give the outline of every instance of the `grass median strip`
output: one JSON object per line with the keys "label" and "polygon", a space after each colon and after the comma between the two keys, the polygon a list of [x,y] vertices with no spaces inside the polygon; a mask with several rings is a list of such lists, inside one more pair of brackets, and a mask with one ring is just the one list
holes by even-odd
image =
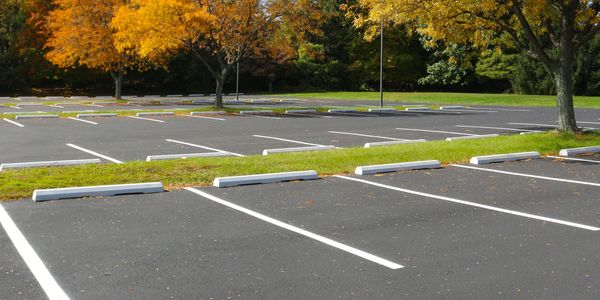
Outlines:
{"label": "grass median strip", "polygon": [[532,151],[537,151],[544,155],[556,155],[561,149],[600,145],[600,132],[596,131],[590,133],[577,135],[548,133],[527,135],[502,136],[483,140],[472,140],[448,142],[438,141],[373,148],[350,148],[319,152],[293,153],[286,153],[270,156],[257,155],[245,157],[226,157],[196,158],[184,160],[148,162],[137,161],[120,164],[106,164],[91,166],[53,167],[34,169],[10,170],[0,173],[0,199],[7,200],[30,197],[33,190],[53,188],[161,181],[169,189],[198,186],[209,186],[218,177],[283,172],[299,170],[315,170],[321,175],[352,174],[357,166],[396,163],[424,160],[439,160],[443,164],[468,162],[471,157],[475,156]]}

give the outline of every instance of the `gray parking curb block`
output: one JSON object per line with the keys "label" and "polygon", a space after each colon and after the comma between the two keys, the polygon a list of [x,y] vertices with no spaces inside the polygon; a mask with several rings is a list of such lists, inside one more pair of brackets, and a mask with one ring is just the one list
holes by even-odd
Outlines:
{"label": "gray parking curb block", "polygon": [[424,139],[417,139],[415,140],[396,141],[376,142],[366,143],[364,144],[364,148],[368,148],[384,146],[396,145],[405,144],[409,144],[425,142],[427,141]]}
{"label": "gray parking curb block", "polygon": [[463,109],[466,107],[462,106],[441,106],[440,109],[443,110],[461,109]]}
{"label": "gray parking curb block", "polygon": [[395,108],[369,108],[368,111],[371,112],[393,112],[398,110]]}
{"label": "gray parking curb block", "polygon": [[159,182],[153,182],[151,183],[142,183],[115,185],[93,186],[84,187],[62,188],[53,189],[35,190],[33,194],[32,199],[36,202],[65,199],[86,197],[109,196],[132,194],[140,194],[164,192],[163,184]]}
{"label": "gray parking curb block", "polygon": [[479,165],[482,164],[496,163],[498,162],[513,161],[531,159],[538,159],[541,157],[539,152],[523,152],[519,153],[501,154],[497,155],[479,156],[470,158],[470,163]]}
{"label": "gray parking curb block", "polygon": [[162,160],[185,159],[189,158],[208,157],[213,157],[234,156],[230,153],[224,152],[208,152],[206,153],[197,153],[179,154],[157,155],[155,155],[147,156],[146,160],[147,162],[152,161]]}
{"label": "gray parking curb block", "polygon": [[584,147],[574,148],[564,149],[560,150],[559,155],[562,156],[572,156],[580,154],[589,153],[600,153],[600,146],[592,146],[588,147]]}
{"label": "gray parking curb block", "polygon": [[241,176],[225,177],[221,177],[214,179],[213,186],[222,188],[226,187],[230,187],[242,185],[255,184],[264,184],[282,182],[287,181],[308,180],[312,180],[319,179],[317,172],[312,170],[307,171],[300,171],[292,172],[274,173],[262,174]]}
{"label": "gray parking curb block", "polygon": [[60,116],[56,115],[17,115],[16,114],[15,119],[27,119],[44,118],[57,118]]}
{"label": "gray parking curb block", "polygon": [[300,109],[296,110],[286,110],[285,112],[286,114],[291,113],[316,113],[317,111],[313,109],[307,109],[305,110]]}
{"label": "gray parking curb block", "polygon": [[176,113],[172,112],[142,112],[135,115],[138,117],[155,116],[172,116]]}
{"label": "gray parking curb block", "polygon": [[78,113],[77,118],[85,118],[102,117],[117,117],[117,114],[109,113],[92,113],[90,114],[79,114]]}
{"label": "gray parking curb block", "polygon": [[469,140],[474,139],[480,139],[496,137],[500,136],[497,134],[484,134],[486,135],[467,136],[454,137],[446,138],[446,141]]}
{"label": "gray parking curb block", "polygon": [[224,114],[227,112],[223,111],[207,111],[205,112],[190,112],[191,117],[192,116],[197,115],[205,115]]}
{"label": "gray parking curb block", "polygon": [[0,171],[8,169],[33,168],[38,167],[61,166],[81,165],[86,164],[96,164],[101,163],[101,159],[82,159],[80,160],[73,160],[51,161],[28,162],[18,163],[6,163],[0,164]]}
{"label": "gray parking curb block", "polygon": [[119,102],[113,101],[95,101],[91,103],[94,105],[110,104],[116,104]]}
{"label": "gray parking curb block", "polygon": [[346,113],[344,112],[351,113],[355,113],[359,111],[355,109],[329,109],[328,112],[333,113]]}
{"label": "gray parking curb block", "polygon": [[268,155],[278,153],[300,152],[313,151],[335,150],[335,146],[331,145],[324,145],[322,146],[318,146],[298,147],[285,148],[271,149],[267,149],[263,150],[262,155]]}
{"label": "gray parking curb block", "polygon": [[355,175],[368,175],[408,170],[429,169],[438,168],[442,167],[441,166],[440,162],[436,160],[430,160],[426,161],[421,161],[400,163],[388,164],[365,166],[360,166],[355,169]]}
{"label": "gray parking curb block", "polygon": [[431,111],[432,109],[428,107],[409,107],[405,108],[405,111]]}
{"label": "gray parking curb block", "polygon": [[238,113],[243,114],[266,114],[273,113],[273,111],[271,110],[253,110],[249,111],[241,111]]}

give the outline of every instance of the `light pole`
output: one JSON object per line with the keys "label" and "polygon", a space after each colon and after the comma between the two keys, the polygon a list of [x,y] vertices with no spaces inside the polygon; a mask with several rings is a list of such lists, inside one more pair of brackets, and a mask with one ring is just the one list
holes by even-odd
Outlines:
{"label": "light pole", "polygon": [[236,101],[239,101],[239,68],[240,64],[238,60],[236,68]]}
{"label": "light pole", "polygon": [[384,23],[382,20],[381,24],[380,35],[380,107],[383,108],[384,104],[383,83],[383,77],[384,51]]}

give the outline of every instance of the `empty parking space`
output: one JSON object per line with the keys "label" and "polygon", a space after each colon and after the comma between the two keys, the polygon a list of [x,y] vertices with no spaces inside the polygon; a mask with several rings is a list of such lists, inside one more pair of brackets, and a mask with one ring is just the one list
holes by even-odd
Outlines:
{"label": "empty parking space", "polygon": [[327,298],[331,295],[362,296],[368,298],[384,295],[391,297],[398,291],[389,285],[388,280],[401,281],[407,276],[331,246],[205,199],[189,192],[181,191],[167,194],[101,199],[85,199],[59,203],[34,204],[30,202],[6,203],[5,207],[32,246],[38,253],[67,294],[73,299],[88,298],[218,298],[239,297],[244,298],[285,297],[297,293],[310,298]]}

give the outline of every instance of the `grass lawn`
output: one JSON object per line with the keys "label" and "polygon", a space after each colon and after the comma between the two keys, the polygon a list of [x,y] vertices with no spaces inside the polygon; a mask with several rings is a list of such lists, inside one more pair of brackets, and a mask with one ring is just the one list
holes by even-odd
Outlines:
{"label": "grass lawn", "polygon": [[[437,93],[415,92],[387,92],[384,97],[385,101],[392,102],[411,102],[435,104],[452,104],[475,105],[529,106],[552,107],[556,106],[556,96],[535,95],[495,94],[457,93]],[[338,99],[339,100],[366,100],[379,101],[379,92],[324,92],[322,93],[299,93],[278,95],[281,96],[303,98]],[[581,108],[600,108],[600,97],[578,96],[575,99],[575,106]]]}
{"label": "grass lawn", "polygon": [[133,162],[122,164],[111,164],[14,170],[0,172],[0,199],[9,200],[30,197],[34,189],[113,184],[159,181],[163,182],[168,189],[175,189],[185,187],[210,185],[215,177],[302,170],[316,170],[321,175],[344,174],[352,173],[357,166],[422,160],[437,159],[444,163],[456,163],[467,162],[472,156],[527,151],[538,151],[544,154],[556,154],[560,149],[596,145],[600,145],[600,131],[579,135],[548,133],[540,134],[503,136],[489,139],[457,141],[453,142],[439,141],[367,149],[361,148],[352,148],[318,152],[293,153],[262,156],[219,158],[203,158],[183,160],[148,162]]}

